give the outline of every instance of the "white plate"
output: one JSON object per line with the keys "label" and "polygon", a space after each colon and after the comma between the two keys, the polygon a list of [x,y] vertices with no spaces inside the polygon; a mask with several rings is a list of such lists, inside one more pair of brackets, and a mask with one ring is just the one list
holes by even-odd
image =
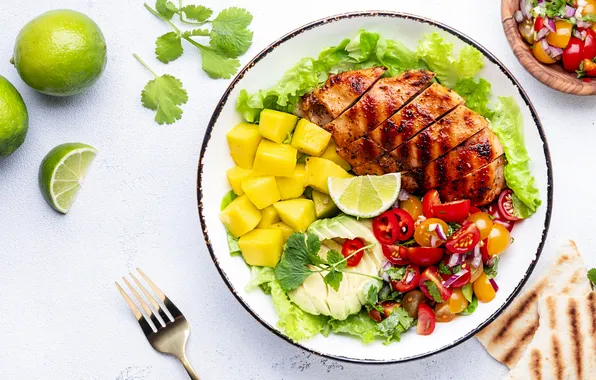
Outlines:
{"label": "white plate", "polygon": [[469,338],[493,320],[519,291],[532,271],[541,252],[549,226],[552,203],[552,171],[548,148],[539,119],[527,96],[515,78],[491,53],[470,38],[451,28],[433,21],[406,14],[385,12],[359,12],[340,15],[313,22],[281,38],[259,54],[233,80],[214,112],[203,141],[198,174],[198,198],[201,221],[206,242],[215,264],[232,292],[251,315],[276,334],[291,342],[276,326],[278,318],[270,297],[259,291],[247,293],[244,289],[250,278],[249,270],[240,257],[231,257],[228,250],[225,230],[218,218],[220,199],[230,189],[224,172],[233,165],[227,146],[225,134],[242,119],[235,107],[240,90],[246,88],[250,92],[270,87],[297,61],[306,56],[315,56],[324,48],[339,43],[342,39],[353,36],[362,28],[378,32],[384,37],[398,40],[413,49],[425,33],[439,32],[456,47],[456,51],[470,43],[485,55],[485,66],[479,75],[491,82],[494,96],[514,96],[521,108],[524,120],[526,145],[532,159],[531,168],[544,203],[532,218],[517,225],[512,233],[516,241],[502,257],[498,278],[500,289],[495,300],[487,304],[481,304],[472,316],[455,318],[451,323],[439,324],[432,335],[424,337],[418,335],[412,330],[404,334],[401,342],[385,346],[378,341],[365,346],[356,338],[333,334],[328,337],[318,336],[311,340],[295,343],[310,352],[342,360],[371,363],[400,362],[420,358],[453,347]]}

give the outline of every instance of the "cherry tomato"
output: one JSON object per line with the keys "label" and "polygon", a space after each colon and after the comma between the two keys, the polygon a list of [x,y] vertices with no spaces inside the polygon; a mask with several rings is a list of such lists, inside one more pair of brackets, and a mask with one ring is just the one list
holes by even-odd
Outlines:
{"label": "cherry tomato", "polygon": [[444,248],[413,247],[409,247],[411,248],[400,246],[400,256],[404,256],[408,257],[410,261],[414,264],[421,266],[428,266],[436,264],[440,262],[444,255]]}
{"label": "cherry tomato", "polygon": [[407,212],[408,212],[415,222],[419,217],[419,216],[423,215],[422,206],[422,202],[415,196],[411,195],[408,199],[404,201],[400,201],[399,207]]}
{"label": "cherry tomato", "polygon": [[410,264],[406,268],[406,272],[401,280],[397,281],[391,281],[391,283],[393,290],[398,291],[404,293],[409,291],[415,288],[418,284],[420,277],[420,270],[418,266]]}
{"label": "cherry tomato", "polygon": [[447,222],[458,222],[464,220],[468,216],[470,209],[470,200],[466,199],[456,201],[438,204],[433,207],[435,216]]}
{"label": "cherry tomato", "polygon": [[382,321],[381,315],[379,311],[375,309],[371,309],[368,313],[369,317],[379,323]]}
{"label": "cherry tomato", "polygon": [[580,39],[572,37],[569,42],[562,55],[563,66],[566,70],[570,72],[574,72],[579,69],[581,62],[583,58],[583,54],[584,42]]}
{"label": "cherry tomato", "polygon": [[582,15],[596,15],[596,0],[586,0],[584,1],[588,4],[585,6],[584,7],[582,13]]}
{"label": "cherry tomato", "polygon": [[479,212],[472,214],[466,219],[467,221],[475,224],[478,229],[480,233],[480,239],[482,240],[488,236],[493,226],[493,221],[488,213],[482,212]]}
{"label": "cherry tomato", "polygon": [[555,33],[551,32],[546,37],[547,42],[551,45],[560,48],[565,48],[568,44],[571,37],[572,36],[573,24],[564,20],[556,20],[555,23]]}
{"label": "cherry tomato", "polygon": [[498,206],[495,202],[488,207],[487,212],[489,215],[493,217],[493,225],[498,223],[499,224],[503,225],[507,230],[511,232],[513,228],[515,223],[514,221],[510,221],[506,219],[501,215],[499,211]]}
{"label": "cherry tomato", "polygon": [[430,299],[436,301],[429,292],[427,282],[429,281],[435,284],[436,288],[439,290],[441,297],[444,301],[449,299],[451,295],[451,290],[443,286],[441,278],[438,271],[437,267],[433,266],[430,266],[423,272],[419,279],[418,284],[421,291]]}
{"label": "cherry tomato", "polygon": [[585,59],[592,60],[595,56],[596,58],[596,33],[593,29],[589,28],[590,29],[586,29],[586,36],[584,40],[583,58]]}
{"label": "cherry tomato", "polygon": [[448,252],[453,253],[457,253],[462,254],[470,251],[479,243],[480,239],[480,232],[474,223],[467,222],[459,229],[452,234],[447,241],[445,246],[446,246]]}
{"label": "cherry tomato", "polygon": [[441,203],[439,194],[437,190],[430,190],[423,196],[422,203],[423,213],[426,218],[431,218],[435,217],[434,206],[435,206]]}
{"label": "cherry tomato", "polygon": [[488,237],[486,247],[488,255],[492,257],[498,255],[502,254],[509,246],[511,242],[510,232],[503,226],[499,224],[495,224]]}
{"label": "cherry tomato", "polygon": [[539,32],[544,26],[544,18],[540,16],[536,18],[534,25],[534,31]]}
{"label": "cherry tomato", "polygon": [[[354,239],[349,239],[344,241],[342,248],[342,255],[345,257],[350,257],[347,261],[347,266],[353,267],[358,265],[362,258],[365,250],[361,250],[364,246],[363,240],[357,238]],[[351,256],[357,250],[360,250],[359,252]]]}
{"label": "cherry tomato", "polygon": [[435,328],[436,320],[435,314],[431,307],[421,302],[418,307],[418,317],[417,328],[416,330],[418,335],[431,335]]}
{"label": "cherry tomato", "polygon": [[490,259],[490,255],[488,253],[488,238],[484,238],[480,244],[480,249],[482,257],[482,261],[486,264],[489,260]]}
{"label": "cherry tomato", "polygon": [[483,211],[479,208],[475,206],[471,206],[470,209],[470,215],[472,215],[479,212],[481,212]]}
{"label": "cherry tomato", "polygon": [[486,274],[482,273],[477,280],[473,283],[473,287],[474,293],[480,302],[488,302],[492,301],[495,297],[496,293],[494,289],[490,283],[490,281]]}
{"label": "cherry tomato", "polygon": [[397,218],[392,210],[388,210],[373,219],[372,225],[374,234],[376,238],[380,243],[385,244],[393,244],[397,240],[399,228]]}
{"label": "cherry tomato", "polygon": [[415,230],[414,237],[415,241],[421,246],[426,247],[432,247],[431,242],[431,238],[433,235],[436,240],[435,246],[440,246],[445,242],[439,239],[436,231],[434,225],[439,224],[445,233],[448,229],[447,223],[440,219],[436,218],[430,218],[425,220],[418,225]]}
{"label": "cherry tomato", "polygon": [[580,66],[580,69],[583,74],[587,76],[594,77],[596,76],[596,65],[593,61],[588,59],[584,59]]}
{"label": "cherry tomato", "polygon": [[407,241],[413,236],[415,228],[414,225],[414,220],[410,214],[406,211],[401,209],[396,208],[391,210],[394,214],[397,220],[397,224],[398,228],[397,227],[398,235],[397,240],[402,241]]}
{"label": "cherry tomato", "polygon": [[406,256],[401,255],[407,255],[407,251],[400,251],[401,246],[393,245],[382,244],[383,253],[386,259],[393,264],[401,266],[410,264],[410,259]]}
{"label": "cherry tomato", "polygon": [[[466,270],[467,272],[459,277],[454,283],[450,285],[450,288],[460,288],[472,281],[471,280],[473,269],[468,260],[460,265],[461,270]],[[446,280],[453,275],[452,274],[440,273],[442,280]],[[449,260],[449,256],[444,258],[443,262],[446,266]]]}
{"label": "cherry tomato", "polygon": [[411,290],[405,294],[402,300],[402,306],[406,311],[410,317],[414,318],[418,318],[418,308],[420,304],[426,302],[426,297],[421,291],[417,290]]}
{"label": "cherry tomato", "polygon": [[532,52],[535,58],[539,61],[546,64],[551,64],[556,62],[556,59],[550,57],[544,49],[540,41],[538,41],[533,44],[532,48]]}
{"label": "cherry tomato", "polygon": [[383,319],[388,317],[393,313],[396,308],[400,307],[400,303],[393,301],[385,301],[381,303],[382,308],[383,306],[383,310],[381,313],[381,317],[382,315]]}
{"label": "cherry tomato", "polygon": [[515,215],[514,210],[513,199],[512,201],[513,191],[510,189],[505,189],[500,195],[498,199],[498,206],[500,215],[506,219],[511,221],[515,221],[521,219]]}
{"label": "cherry tomato", "polygon": [[469,303],[467,299],[465,298],[461,289],[455,289],[452,294],[448,302],[450,312],[454,314],[460,313],[467,309]]}
{"label": "cherry tomato", "polygon": [[481,261],[479,266],[477,267],[472,266],[470,261],[471,275],[471,277],[469,282],[472,283],[483,273],[483,269],[484,265],[483,266],[483,261]]}
{"label": "cherry tomato", "polygon": [[436,321],[439,322],[448,322],[452,321],[455,317],[455,314],[450,311],[450,307],[448,302],[444,302],[436,305],[435,308]]}

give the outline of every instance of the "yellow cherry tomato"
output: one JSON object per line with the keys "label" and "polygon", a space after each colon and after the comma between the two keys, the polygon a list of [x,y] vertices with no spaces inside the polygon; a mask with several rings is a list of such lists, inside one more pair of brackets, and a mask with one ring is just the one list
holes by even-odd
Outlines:
{"label": "yellow cherry tomato", "polygon": [[419,216],[423,215],[422,203],[418,198],[414,196],[410,196],[409,199],[400,202],[399,207],[409,213],[416,222]]}
{"label": "yellow cherry tomato", "polygon": [[484,302],[484,303],[492,301],[495,297],[496,293],[494,289],[490,283],[489,279],[485,273],[482,273],[478,278],[473,284],[474,293],[480,302]]}
{"label": "yellow cherry tomato", "polygon": [[511,242],[510,232],[502,225],[499,223],[494,223],[494,224],[487,239],[487,251],[490,257],[495,256],[502,254],[509,246]]}
{"label": "yellow cherry tomato", "polygon": [[568,44],[572,34],[573,24],[563,20],[559,20],[555,22],[556,29],[554,33],[550,32],[546,37],[547,42],[551,45],[561,48],[565,48]]}
{"label": "yellow cherry tomato", "polygon": [[537,60],[543,63],[547,64],[551,64],[556,62],[556,59],[550,57],[542,47],[541,42],[537,42],[532,46],[532,50],[533,54]]}
{"label": "yellow cherry tomato", "polygon": [[[436,218],[430,218],[425,220],[418,225],[415,230],[414,237],[415,241],[422,247],[431,247],[431,236],[435,236],[438,240],[438,236],[433,225],[439,224],[442,228],[445,233],[447,233],[448,227],[447,223],[440,219]],[[434,245],[439,246],[445,242],[441,240]]]}
{"label": "yellow cherry tomato", "polygon": [[467,220],[475,224],[478,228],[480,232],[480,239],[482,240],[488,237],[493,226],[493,222],[491,218],[488,213],[482,212],[478,212],[468,216]]}
{"label": "yellow cherry tomato", "polygon": [[455,317],[455,314],[451,312],[449,304],[446,302],[442,302],[444,303],[440,303],[435,306],[435,311],[436,321],[439,322],[448,322],[452,321]]}
{"label": "yellow cherry tomato", "polygon": [[467,309],[469,303],[463,294],[462,290],[459,288],[457,288],[452,291],[452,295],[448,301],[449,309],[451,313],[456,314],[461,312]]}
{"label": "yellow cherry tomato", "polygon": [[582,13],[583,16],[590,15],[596,15],[596,0],[585,0],[587,4],[588,5],[584,6]]}

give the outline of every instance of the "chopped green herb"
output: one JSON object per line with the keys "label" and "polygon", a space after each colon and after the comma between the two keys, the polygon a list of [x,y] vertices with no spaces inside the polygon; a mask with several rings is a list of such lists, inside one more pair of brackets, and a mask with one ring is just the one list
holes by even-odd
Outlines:
{"label": "chopped green herb", "polygon": [[428,280],[424,282],[424,284],[427,288],[429,293],[433,299],[437,302],[443,302],[443,300],[440,292],[437,286],[433,281]]}
{"label": "chopped green herb", "polygon": [[449,222],[448,225],[448,231],[446,231],[446,232],[448,239],[453,233],[461,228],[461,225],[457,223],[453,222]]}
{"label": "chopped green herb", "polygon": [[492,259],[493,263],[489,266],[484,266],[484,272],[489,279],[495,278],[497,276],[498,272],[499,256],[494,256]]}
{"label": "chopped green herb", "polygon": [[596,286],[596,268],[593,268],[589,270],[587,274],[588,279],[590,280],[592,284]]}
{"label": "chopped green herb", "polygon": [[395,281],[399,281],[405,276],[406,272],[406,267],[392,267],[384,271],[389,276],[390,280]]}
{"label": "chopped green herb", "polygon": [[417,244],[414,238],[412,238],[408,240],[407,241],[398,243],[397,245],[400,246],[409,247],[414,245]]}
{"label": "chopped green herb", "polygon": [[456,266],[452,268],[453,275],[454,274],[455,274],[461,271],[462,267],[461,269],[461,265],[456,265]]}
{"label": "chopped green herb", "polygon": [[438,269],[439,273],[449,275],[453,274],[452,273],[452,272],[449,266],[448,266],[442,261],[440,261]]}

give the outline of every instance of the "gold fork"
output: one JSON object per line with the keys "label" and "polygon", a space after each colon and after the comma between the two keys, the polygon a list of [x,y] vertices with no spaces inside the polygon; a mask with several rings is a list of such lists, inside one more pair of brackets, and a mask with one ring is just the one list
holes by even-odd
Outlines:
{"label": "gold fork", "polygon": [[181,362],[192,380],[201,380],[189,362],[186,356],[186,345],[190,332],[190,328],[186,319],[180,311],[165,295],[138,267],[137,270],[141,276],[149,286],[160,301],[163,307],[158,303],[156,299],[141,283],[132,273],[129,273],[131,277],[150,303],[151,306],[148,305],[128,280],[124,276],[122,279],[134,295],[145,312],[146,316],[140,311],[132,300],[117,282],[115,284],[139,323],[148,341],[155,350],[162,353],[172,355],[178,358]]}

